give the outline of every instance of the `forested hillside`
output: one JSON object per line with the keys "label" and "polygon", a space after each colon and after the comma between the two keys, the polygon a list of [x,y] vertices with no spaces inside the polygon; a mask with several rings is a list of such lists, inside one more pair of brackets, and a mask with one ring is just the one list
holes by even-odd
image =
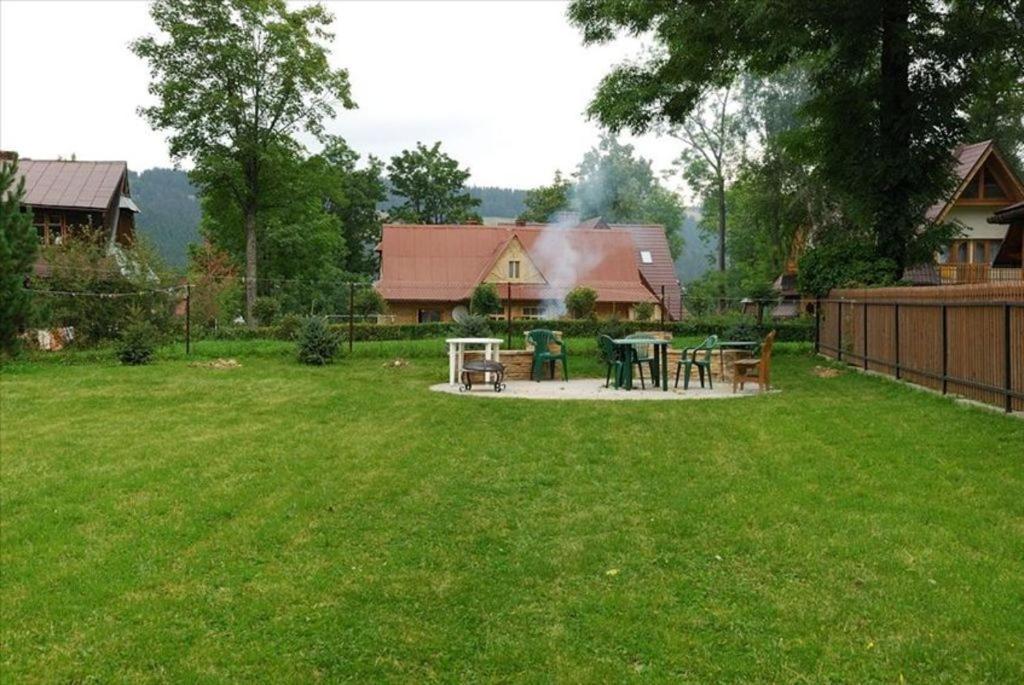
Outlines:
{"label": "forested hillside", "polygon": [[687,210],[680,232],[684,243],[683,249],[675,262],[676,272],[681,282],[685,284],[697,279],[712,268],[717,243],[715,238],[698,228],[699,213]]}
{"label": "forested hillside", "polygon": [[[524,200],[527,190],[496,187],[474,186],[467,186],[466,190],[471,197],[481,199],[481,204],[474,210],[482,217],[505,217],[512,218],[517,216],[525,209]],[[388,199],[379,204],[379,210],[385,211],[394,206],[401,204],[402,198],[389,191]]]}
{"label": "forested hillside", "polygon": [[[181,267],[186,264],[188,243],[200,241],[198,228],[201,216],[198,198],[184,171],[154,167],[139,174],[130,171],[131,194],[142,211],[136,221],[139,233],[147,237],[171,267]],[[708,256],[714,253],[714,246],[704,240],[704,236],[697,227],[695,217],[687,213],[681,231],[685,247],[676,262],[677,273],[684,283],[696,279],[709,269]],[[468,192],[482,201],[478,211],[481,216],[516,217],[523,211],[526,191],[518,189],[470,186]],[[390,201],[382,204],[382,210],[390,206]]]}
{"label": "forested hillside", "polygon": [[141,210],[136,219],[138,233],[149,239],[166,262],[172,267],[183,267],[187,262],[187,244],[200,241],[198,229],[201,213],[196,192],[184,171],[164,168],[151,168],[140,173],[129,172],[129,183],[132,197]]}
{"label": "forested hillside", "polygon": [[[140,173],[130,172],[129,180],[132,196],[141,211],[137,219],[138,232],[149,239],[169,265],[176,267],[184,266],[187,259],[187,244],[201,240],[198,229],[201,215],[197,194],[184,171],[165,168],[151,168]],[[505,188],[468,186],[468,194],[481,200],[477,211],[481,216],[516,217],[523,211],[526,190]],[[396,202],[391,196],[379,207],[385,211]]]}

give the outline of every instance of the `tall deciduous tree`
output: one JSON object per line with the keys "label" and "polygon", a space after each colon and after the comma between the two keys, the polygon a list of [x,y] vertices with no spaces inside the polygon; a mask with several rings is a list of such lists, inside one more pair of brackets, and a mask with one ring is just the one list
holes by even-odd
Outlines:
{"label": "tall deciduous tree", "polygon": [[[568,13],[588,43],[609,41],[620,33],[652,36],[655,48],[644,59],[619,66],[604,78],[588,111],[606,126],[642,132],[658,125],[679,126],[691,115],[703,92],[730,84],[743,72],[767,76],[799,63],[809,70],[810,95],[803,109],[815,165],[848,216],[858,224],[871,227],[877,254],[893,263],[896,277],[934,244],[921,228],[925,209],[952,186],[951,149],[965,136],[965,111],[979,87],[987,60],[995,53],[1018,65],[1024,63],[1024,30],[1022,1],[989,2],[910,0],[841,0],[825,3],[766,3],[755,0],[652,2],[645,0],[574,0]],[[1018,86],[1008,79],[988,92],[987,98]]]}
{"label": "tall deciduous tree", "polygon": [[16,351],[18,333],[27,326],[31,310],[30,294],[25,288],[25,281],[31,274],[38,248],[38,238],[32,224],[32,215],[21,208],[21,202],[25,194],[24,179],[17,176],[17,161],[4,159],[0,164],[0,351],[10,354]]}
{"label": "tall deciduous tree", "polygon": [[528,191],[524,200],[525,208],[518,218],[521,222],[548,222],[556,212],[568,209],[573,185],[569,179],[562,176],[561,171],[556,171],[551,185],[538,187]]}
{"label": "tall deciduous tree", "polygon": [[377,209],[378,204],[387,199],[387,189],[383,174],[383,162],[370,155],[365,166],[358,166],[360,156],[341,137],[329,136],[326,141],[324,149],[317,157],[324,164],[325,185],[325,209],[339,219],[347,251],[343,267],[348,273],[372,276],[376,268],[377,260],[375,246],[380,240],[381,222]]}
{"label": "tall deciduous tree", "polygon": [[393,192],[405,200],[391,211],[391,218],[398,221],[429,224],[459,223],[479,218],[473,209],[480,204],[480,200],[472,197],[466,192],[465,183],[470,175],[470,170],[460,168],[458,162],[440,150],[440,142],[435,142],[430,148],[419,142],[414,150],[405,150],[400,154],[393,157],[387,167]]}
{"label": "tall deciduous tree", "polygon": [[621,144],[614,136],[605,135],[597,146],[586,152],[576,172],[577,184],[573,194],[574,203],[583,218],[601,216],[608,222],[631,223],[650,222],[664,225],[673,259],[682,251],[681,227],[684,217],[683,208],[677,196],[662,185],[652,169],[649,161],[636,155],[633,146]]}
{"label": "tall deciduous tree", "polygon": [[333,17],[318,3],[290,10],[284,0],[156,0],[150,13],[161,34],[139,38],[131,45],[134,52],[148,62],[151,75],[150,91],[157,104],[139,109],[154,128],[168,131],[171,157],[177,160],[190,159],[196,164],[192,177],[203,192],[223,188],[242,213],[245,239],[246,287],[246,317],[251,326],[255,321],[251,311],[256,299],[258,218],[265,196],[268,154],[290,144],[293,134],[300,130],[322,135],[324,120],[334,116],[336,105],[353,108],[347,71],[329,66],[326,45],[334,36],[326,29]]}
{"label": "tall deciduous tree", "polygon": [[734,178],[744,157],[746,132],[746,119],[732,96],[732,88],[727,87],[704,94],[696,104],[691,114],[685,117],[679,125],[670,127],[669,134],[683,142],[685,146],[677,162],[690,186],[699,192],[706,206],[713,205],[718,239],[718,270],[726,270],[726,250],[727,218],[726,187]]}

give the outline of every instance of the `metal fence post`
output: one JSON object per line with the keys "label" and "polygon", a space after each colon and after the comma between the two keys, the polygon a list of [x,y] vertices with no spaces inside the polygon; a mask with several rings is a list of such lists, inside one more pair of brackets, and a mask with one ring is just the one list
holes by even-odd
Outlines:
{"label": "metal fence post", "polygon": [[900,356],[900,330],[899,307],[899,303],[894,303],[894,345],[895,363],[894,368],[896,379],[901,379]]}
{"label": "metal fence post", "polygon": [[947,343],[948,317],[948,311],[947,306],[944,302],[941,306],[941,315],[942,353],[942,393],[947,395],[948,381],[948,347]]}
{"label": "metal fence post", "polygon": [[350,281],[349,304],[349,336],[348,345],[350,354],[353,350],[354,328],[354,295],[355,283]]}
{"label": "metal fence post", "polygon": [[820,354],[820,336],[821,314],[821,297],[816,298],[815,313],[815,336],[814,345],[815,355]]}
{"label": "metal fence post", "polygon": [[866,371],[868,367],[868,302],[865,300],[862,304],[862,323],[863,345],[863,367]]}
{"label": "metal fence post", "polygon": [[1011,347],[1011,306],[1007,303],[1003,305],[1004,313],[1004,344],[1005,358],[1004,362],[1005,368],[1005,411],[1008,413],[1012,412],[1012,370]]}
{"label": "metal fence post", "polygon": [[507,341],[507,349],[511,349],[512,345],[512,338],[511,309],[512,305],[511,296],[511,282],[507,282],[506,310],[506,319]]}
{"label": "metal fence post", "polygon": [[185,320],[186,346],[186,355],[190,355],[191,342],[190,337],[190,311],[191,289],[191,285],[186,282],[186,316]]}
{"label": "metal fence post", "polygon": [[665,286],[661,284],[661,297],[659,305],[660,313],[660,326],[662,330],[664,330],[665,320]]}
{"label": "metal fence post", "polygon": [[837,354],[836,358],[838,361],[842,361],[842,327],[843,303],[840,299],[837,303],[838,316],[837,317],[838,321],[837,340]]}

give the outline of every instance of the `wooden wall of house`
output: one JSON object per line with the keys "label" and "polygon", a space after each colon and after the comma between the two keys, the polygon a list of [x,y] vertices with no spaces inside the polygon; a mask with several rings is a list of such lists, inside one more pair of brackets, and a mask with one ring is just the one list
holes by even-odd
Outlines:
{"label": "wooden wall of house", "polygon": [[[452,313],[456,303],[446,302],[390,301],[388,305],[388,314],[393,322],[397,324],[419,323],[421,311],[434,311],[438,313],[440,322],[449,322],[453,320]],[[597,303],[596,314],[598,318],[605,319],[615,316],[621,319],[633,319],[633,305],[629,303]],[[539,318],[540,303],[536,301],[514,301],[512,305],[512,318],[516,320]],[[652,320],[656,321],[660,318],[659,308],[656,303]],[[502,319],[505,315],[504,311],[499,315]]]}

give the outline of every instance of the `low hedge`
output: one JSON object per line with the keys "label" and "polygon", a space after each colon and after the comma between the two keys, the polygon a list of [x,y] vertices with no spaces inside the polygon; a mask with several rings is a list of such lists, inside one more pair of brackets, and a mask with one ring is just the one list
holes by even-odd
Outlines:
{"label": "low hedge", "polygon": [[[680,322],[666,322],[663,328],[677,336],[720,335],[743,323],[763,337],[771,330],[777,330],[777,340],[781,342],[806,342],[814,340],[814,320],[809,318],[767,322],[758,328],[750,318],[727,316],[692,317]],[[415,324],[384,324],[356,323],[352,328],[354,341],[399,341],[451,337],[455,324],[450,322]],[[513,336],[521,340],[526,331],[536,328],[545,328],[562,331],[565,337],[596,337],[611,323],[603,320],[553,320],[549,321],[513,321],[511,325]],[[292,333],[277,326],[259,326],[251,329],[244,326],[231,326],[209,331],[201,337],[224,340],[289,339]],[[626,333],[663,329],[658,322],[618,321],[614,326]],[[506,337],[506,322],[494,321],[491,327],[495,337]],[[348,324],[333,324],[329,327],[347,341],[349,328]]]}

